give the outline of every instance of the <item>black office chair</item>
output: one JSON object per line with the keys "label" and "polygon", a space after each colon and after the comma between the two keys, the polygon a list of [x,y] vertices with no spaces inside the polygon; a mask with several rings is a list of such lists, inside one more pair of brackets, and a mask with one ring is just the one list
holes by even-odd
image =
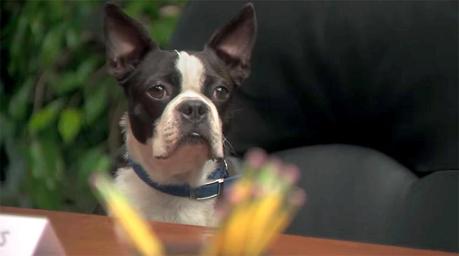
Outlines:
{"label": "black office chair", "polygon": [[287,150],[277,153],[282,159],[300,166],[303,171],[300,183],[305,189],[308,195],[307,205],[288,230],[293,233],[361,241],[368,241],[389,242],[388,229],[393,223],[393,219],[397,214],[398,204],[406,195],[410,184],[414,182],[416,178],[410,171],[390,158],[376,151],[367,148],[345,145],[320,145]]}
{"label": "black office chair", "polygon": [[[458,160],[458,105],[457,56],[458,3],[454,1],[361,2],[311,1],[255,1],[259,27],[252,64],[252,74],[235,97],[232,125],[227,134],[237,155],[241,155],[249,148],[255,146],[261,147],[299,166],[302,171],[301,185],[308,192],[308,201],[290,228],[289,232],[314,236],[458,251],[458,202],[457,198]],[[244,5],[242,1],[215,2],[193,1],[186,6],[171,43],[171,48],[200,50],[213,31],[236,13]]]}
{"label": "black office chair", "polygon": [[458,251],[458,171],[441,171],[419,178],[406,168],[384,154],[367,148],[345,145],[322,145],[297,148],[275,153],[283,160],[300,166],[303,171],[300,183],[308,193],[308,201],[301,213],[294,221],[287,232],[298,234],[359,241],[373,242],[423,248]]}
{"label": "black office chair", "polygon": [[458,231],[459,227],[458,218],[459,214],[458,209],[458,199],[459,173],[456,169],[455,171],[446,171],[436,172],[429,175],[418,180],[411,185],[409,190],[399,209],[400,213],[397,217],[395,223],[391,225],[390,242],[407,246],[428,248],[443,249],[453,251],[458,251]]}

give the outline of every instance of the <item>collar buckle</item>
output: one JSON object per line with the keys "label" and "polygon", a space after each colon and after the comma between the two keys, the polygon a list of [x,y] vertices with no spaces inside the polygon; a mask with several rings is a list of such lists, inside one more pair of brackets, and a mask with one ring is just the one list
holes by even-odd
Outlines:
{"label": "collar buckle", "polygon": [[202,187],[207,186],[212,186],[217,185],[218,187],[217,192],[211,195],[207,196],[200,196],[195,192],[196,190],[195,189],[191,189],[189,198],[192,199],[199,201],[201,200],[205,200],[217,197],[222,193],[223,189],[223,184],[225,180],[224,178],[220,178],[215,180],[204,184]]}

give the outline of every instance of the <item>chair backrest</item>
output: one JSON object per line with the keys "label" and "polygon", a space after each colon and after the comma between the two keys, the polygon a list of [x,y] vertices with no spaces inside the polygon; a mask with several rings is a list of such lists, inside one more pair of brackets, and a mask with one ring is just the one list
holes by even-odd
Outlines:
{"label": "chair backrest", "polygon": [[408,246],[428,248],[455,251],[459,251],[459,224],[458,222],[459,214],[458,210],[459,206],[458,191],[459,181],[459,171],[448,171],[436,172],[420,179],[411,185],[406,197],[398,208],[400,209],[397,218],[391,226],[392,230],[388,236],[392,239],[388,242],[404,246]]}
{"label": "chair backrest", "polygon": [[379,152],[366,148],[347,145],[321,145],[292,149],[276,153],[281,159],[299,166],[302,171],[300,186],[306,190],[308,197],[305,207],[301,210],[287,232],[297,234],[360,241],[381,243],[413,247],[455,251],[459,251],[458,238],[458,185],[459,171],[449,171],[437,172],[419,179],[407,169],[392,159]]}
{"label": "chair backrest", "polygon": [[299,148],[283,151],[276,153],[281,159],[299,166],[302,172],[300,186],[306,190],[308,201],[289,229],[289,232],[299,234],[351,240],[386,243],[389,242],[388,232],[398,211],[399,202],[405,197],[410,185],[418,179],[408,170],[388,157],[376,151],[366,148],[342,145],[326,145]]}

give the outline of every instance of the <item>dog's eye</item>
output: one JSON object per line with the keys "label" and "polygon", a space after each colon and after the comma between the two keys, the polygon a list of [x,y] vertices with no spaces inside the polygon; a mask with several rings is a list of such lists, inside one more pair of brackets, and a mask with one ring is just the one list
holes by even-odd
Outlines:
{"label": "dog's eye", "polygon": [[148,89],[147,94],[154,99],[159,100],[160,100],[166,97],[167,96],[167,92],[164,86],[160,84],[156,84]]}
{"label": "dog's eye", "polygon": [[227,88],[222,86],[219,86],[215,88],[213,92],[213,98],[217,100],[222,101],[227,100],[229,96],[229,90]]}

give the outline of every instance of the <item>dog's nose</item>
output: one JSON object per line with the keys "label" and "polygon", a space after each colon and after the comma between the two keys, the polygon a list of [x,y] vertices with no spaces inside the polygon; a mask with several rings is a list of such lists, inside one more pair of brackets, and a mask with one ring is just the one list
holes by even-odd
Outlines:
{"label": "dog's nose", "polygon": [[198,122],[204,119],[208,111],[208,109],[204,102],[197,100],[191,100],[181,103],[178,108],[178,109],[184,119],[195,122]]}

